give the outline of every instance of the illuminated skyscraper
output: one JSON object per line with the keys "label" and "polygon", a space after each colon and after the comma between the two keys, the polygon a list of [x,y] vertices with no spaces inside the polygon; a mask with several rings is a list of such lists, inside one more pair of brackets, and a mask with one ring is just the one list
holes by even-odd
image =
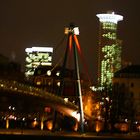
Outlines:
{"label": "illuminated skyscraper", "polygon": [[119,21],[123,20],[123,16],[115,14],[114,12],[110,11],[109,12],[102,14],[98,14],[96,15],[99,19],[100,22],[99,35],[98,57],[98,78],[99,86],[104,87],[104,86],[108,86],[112,84],[112,77],[114,76],[114,72],[118,71],[121,67],[121,39],[120,41],[117,37],[117,25],[118,21]]}
{"label": "illuminated skyscraper", "polygon": [[34,73],[35,68],[40,65],[47,66],[51,66],[52,64],[52,60],[53,48],[51,47],[33,47],[31,48],[26,48],[25,50],[26,54],[26,58],[25,62],[26,60],[25,71],[25,75],[26,77],[29,76],[33,75]]}

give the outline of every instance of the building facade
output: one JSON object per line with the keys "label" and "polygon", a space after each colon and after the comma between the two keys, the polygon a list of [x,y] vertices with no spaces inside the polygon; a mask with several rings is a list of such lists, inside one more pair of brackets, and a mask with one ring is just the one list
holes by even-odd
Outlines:
{"label": "building facade", "polygon": [[130,65],[116,72],[113,79],[113,90],[114,100],[115,111],[117,114],[118,118],[122,118],[128,120],[132,119],[130,120],[137,122],[139,122],[140,124],[140,65]]}
{"label": "building facade", "polygon": [[123,20],[123,16],[115,14],[114,12],[110,11],[109,12],[101,14],[97,14],[96,16],[98,17],[100,22],[99,31],[99,38],[98,55],[98,83],[100,87],[109,86],[111,83],[112,85],[112,78],[114,74],[114,72],[118,71],[121,67],[121,51],[122,41],[118,39],[117,34],[117,22]]}
{"label": "building facade", "polygon": [[37,68],[37,66],[41,65],[46,66],[50,66],[52,65],[52,61],[53,49],[52,47],[34,47],[30,48],[26,48],[25,50],[26,54],[26,58],[25,62],[26,60],[25,71],[25,76],[27,77],[33,75],[34,73],[35,68]]}

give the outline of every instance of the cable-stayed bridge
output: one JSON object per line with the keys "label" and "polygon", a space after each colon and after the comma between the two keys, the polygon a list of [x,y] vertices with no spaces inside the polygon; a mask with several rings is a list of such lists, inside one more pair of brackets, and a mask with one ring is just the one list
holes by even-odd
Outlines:
{"label": "cable-stayed bridge", "polygon": [[[45,106],[49,106],[55,110],[62,113],[63,114],[75,117],[75,114],[80,116],[79,120],[81,125],[81,131],[84,132],[84,118],[88,118],[88,116],[84,113],[82,99],[82,95],[81,84],[79,67],[78,58],[78,52],[81,56],[81,53],[82,55],[80,45],[78,41],[77,34],[78,36],[79,32],[75,26],[76,25],[70,24],[71,25],[67,28],[65,33],[68,35],[67,46],[67,47],[65,51],[64,59],[61,70],[60,69],[60,74],[59,78],[60,82],[59,93],[57,91],[56,93],[60,95],[58,96],[53,94],[46,91],[47,90],[42,90],[38,88],[34,87],[24,83],[20,83],[16,81],[2,80],[1,78],[0,83],[0,91],[2,96],[4,95],[1,93],[8,93],[11,95],[22,96],[23,98],[23,96],[35,98],[43,101],[43,106],[45,103]],[[78,95],[75,95],[78,100],[78,105],[76,105],[67,100],[63,100],[65,99],[60,96],[63,96],[64,88],[64,80],[66,68],[66,65],[68,53],[72,48],[73,50],[74,62],[74,66],[75,74],[74,72],[75,88],[76,86],[75,90],[77,94]],[[54,122],[53,126],[55,126],[55,123],[56,115],[54,115]],[[30,106],[35,107],[32,103],[32,100]],[[76,32],[77,30],[78,32],[78,33]],[[15,96],[11,97],[13,98]],[[56,114],[58,113],[53,113]]]}

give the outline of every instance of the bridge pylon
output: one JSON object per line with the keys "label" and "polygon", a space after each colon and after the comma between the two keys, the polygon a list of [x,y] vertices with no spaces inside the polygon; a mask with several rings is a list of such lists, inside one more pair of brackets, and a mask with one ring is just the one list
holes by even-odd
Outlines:
{"label": "bridge pylon", "polygon": [[[84,130],[84,118],[83,107],[82,98],[81,87],[79,69],[78,54],[78,50],[80,53],[81,49],[80,51],[80,46],[78,40],[77,35],[79,35],[79,28],[75,26],[75,25],[71,23],[72,24],[68,25],[70,26],[65,28],[65,34],[68,36],[66,49],[65,51],[64,60],[62,66],[62,68],[60,74],[60,87],[57,94],[60,96],[63,96],[64,84],[64,79],[66,66],[68,55],[69,50],[73,49],[74,51],[73,50],[74,55],[73,53],[74,59],[74,65],[76,85],[76,91],[77,95],[75,96],[78,96],[78,102],[79,112],[78,112],[80,115],[80,130],[83,134]],[[53,127],[53,132],[55,128],[55,126],[57,113],[55,110],[54,114]]]}

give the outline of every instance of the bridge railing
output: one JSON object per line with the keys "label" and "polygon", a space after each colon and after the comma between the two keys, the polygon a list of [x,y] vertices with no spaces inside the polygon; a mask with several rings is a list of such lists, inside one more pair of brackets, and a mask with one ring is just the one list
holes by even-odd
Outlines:
{"label": "bridge railing", "polygon": [[70,108],[72,108],[76,110],[78,109],[77,106],[70,102],[67,102],[62,98],[56,95],[45,91],[36,87],[35,87],[21,83],[20,83],[16,81],[12,81],[0,79],[0,90],[2,90],[16,93],[17,94],[23,94],[28,96],[29,95],[34,96],[48,100],[51,102],[51,101],[54,102],[54,101],[59,104],[61,104]]}

